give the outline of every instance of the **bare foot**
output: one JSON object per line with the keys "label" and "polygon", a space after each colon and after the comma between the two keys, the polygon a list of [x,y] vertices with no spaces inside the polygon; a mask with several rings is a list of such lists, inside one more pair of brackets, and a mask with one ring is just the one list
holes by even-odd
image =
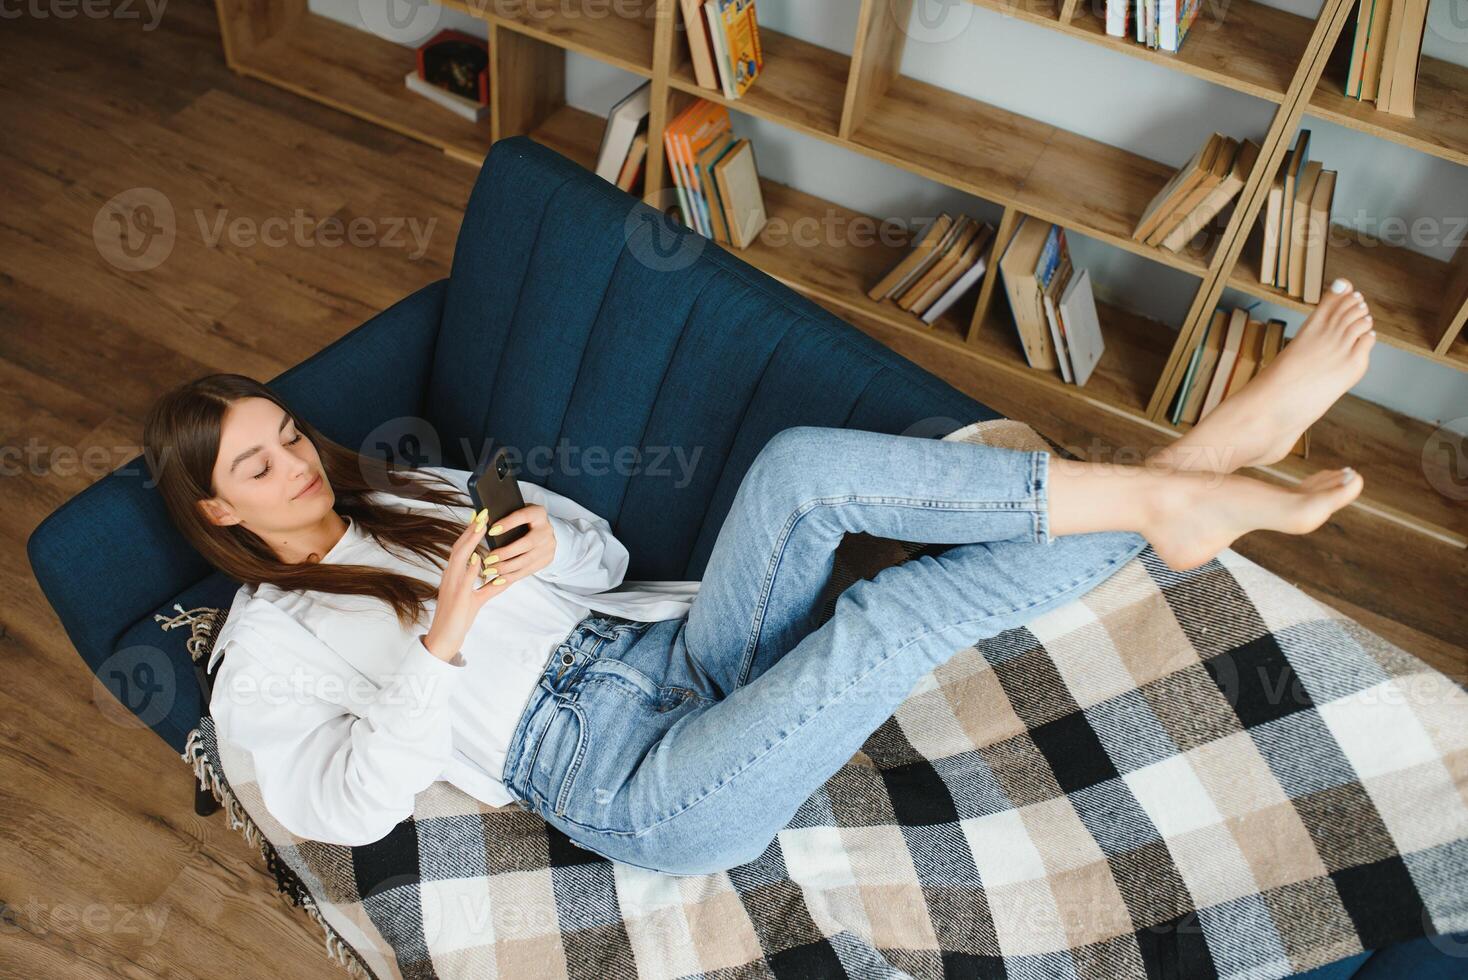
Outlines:
{"label": "bare foot", "polygon": [[1284,487],[1247,477],[1231,476],[1176,480],[1159,499],[1143,533],[1156,553],[1173,569],[1182,571],[1205,563],[1246,532],[1265,529],[1300,535],[1315,530],[1336,511],[1358,497],[1365,483],[1361,476],[1350,468],[1318,471],[1293,487]]}
{"label": "bare foot", "polygon": [[1343,279],[1337,279],[1294,337],[1268,365],[1238,391],[1226,398],[1184,435],[1149,459],[1149,463],[1171,469],[1231,473],[1242,467],[1274,463],[1287,455],[1302,433],[1365,374],[1374,340],[1373,319],[1361,294]]}

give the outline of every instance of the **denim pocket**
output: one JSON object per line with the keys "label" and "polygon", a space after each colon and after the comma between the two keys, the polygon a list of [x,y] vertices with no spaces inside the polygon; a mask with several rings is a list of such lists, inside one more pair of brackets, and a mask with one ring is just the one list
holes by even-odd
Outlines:
{"label": "denim pocket", "polygon": [[640,802],[636,778],[640,767],[665,733],[679,720],[711,702],[683,687],[658,685],[641,670],[617,660],[593,660],[577,682],[574,697],[585,725],[586,749],[576,766],[568,768],[558,799],[555,814],[568,823],[604,834],[633,835],[645,822],[651,803]]}

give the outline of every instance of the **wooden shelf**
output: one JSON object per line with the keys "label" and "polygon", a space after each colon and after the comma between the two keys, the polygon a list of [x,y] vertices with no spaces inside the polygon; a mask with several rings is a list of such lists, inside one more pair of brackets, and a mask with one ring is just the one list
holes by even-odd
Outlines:
{"label": "wooden shelf", "polygon": [[1207,272],[1206,256],[1186,250],[1180,254],[1134,241],[1130,235],[1150,200],[1172,175],[1176,168],[920,81],[899,76],[872,105],[850,139],[852,147],[902,168],[1073,229],[1158,262],[1200,276]]}
{"label": "wooden shelf", "polygon": [[979,355],[990,361],[1105,408],[1144,419],[1146,406],[1159,377],[1176,336],[1176,331],[1162,323],[1098,300],[1097,309],[1106,349],[1084,387],[1066,383],[1057,370],[1032,369],[1026,362],[1007,302],[997,297],[976,335],[974,346]]}
{"label": "wooden shelf", "polygon": [[1433,58],[1423,56],[1418,80],[1415,117],[1404,117],[1377,110],[1374,102],[1352,99],[1343,94],[1345,68],[1334,63],[1328,66],[1305,109],[1310,115],[1427,153],[1462,166],[1468,166],[1468,68]]}
{"label": "wooden shelf", "polygon": [[[1350,240],[1352,244],[1330,247],[1327,252],[1324,279],[1327,283],[1340,276],[1349,280],[1368,298],[1378,339],[1419,356],[1467,370],[1468,365],[1433,353],[1441,334],[1439,305],[1443,300],[1448,270],[1447,264],[1407,248],[1391,245],[1339,226],[1332,226],[1332,240]],[[1314,306],[1259,281],[1263,223],[1256,222],[1249,240],[1229,276],[1228,285],[1244,293],[1293,310],[1309,312]]]}
{"label": "wooden shelf", "polygon": [[[655,0],[636,0],[635,6],[626,0],[614,4],[592,0],[559,0],[555,2],[529,3],[524,0],[441,0],[445,6],[485,19],[499,26],[596,59],[643,77],[651,77],[656,5]],[[621,16],[619,10],[637,10],[638,16]]]}
{"label": "wooden shelf", "polygon": [[1205,5],[1177,54],[1155,51],[1133,40],[1113,37],[1105,33],[1104,7],[1098,17],[1087,3],[1079,3],[1071,24],[1055,27],[1107,48],[1196,77],[1225,88],[1277,103],[1283,101],[1315,26],[1314,20],[1248,0],[1236,0],[1226,6],[1226,16],[1214,16]]}
{"label": "wooden shelf", "polygon": [[539,126],[530,131],[528,135],[535,140],[589,169],[594,169],[600,146],[600,137],[605,124],[603,117],[569,106],[564,105],[553,111]]}
{"label": "wooden shelf", "polygon": [[675,52],[676,65],[669,81],[673,88],[820,138],[833,139],[837,136],[850,64],[849,56],[763,28],[760,32],[765,63],[756,84],[739,99],[727,100],[721,94],[698,86],[684,45]]}
{"label": "wooden shelf", "polygon": [[289,29],[236,54],[233,67],[239,71],[365,119],[376,124],[459,155],[475,155],[482,160],[492,142],[490,120],[472,123],[406,89],[403,76],[415,65],[413,50],[311,12],[302,12]]}

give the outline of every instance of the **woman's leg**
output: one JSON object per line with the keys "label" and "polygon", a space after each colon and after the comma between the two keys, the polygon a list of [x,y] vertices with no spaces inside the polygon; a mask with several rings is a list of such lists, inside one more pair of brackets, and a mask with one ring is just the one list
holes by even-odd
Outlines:
{"label": "woman's leg", "polygon": [[[1345,280],[1338,279],[1289,345],[1257,377],[1144,467],[1091,464],[991,447],[849,430],[805,427],[777,434],[747,472],[711,554],[684,633],[688,652],[726,693],[749,681],[810,631],[841,535],[855,530],[900,540],[936,543],[1043,541],[1079,533],[1121,532],[1143,535],[1173,568],[1194,567],[1255,528],[1305,534],[1361,492],[1362,481],[1349,471],[1322,471],[1294,488],[1283,488],[1228,474],[1240,466],[1271,462],[1285,454],[1298,435],[1363,375],[1374,339],[1365,303]],[[1028,551],[1000,548],[1017,566],[992,568],[998,577],[1023,573]],[[1036,592],[1045,592],[1048,583],[1031,577]]]}

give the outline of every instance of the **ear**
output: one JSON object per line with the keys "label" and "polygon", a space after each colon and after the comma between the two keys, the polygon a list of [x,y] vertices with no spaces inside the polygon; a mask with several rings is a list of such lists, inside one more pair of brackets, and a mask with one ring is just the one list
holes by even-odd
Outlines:
{"label": "ear", "polygon": [[211,498],[198,501],[197,506],[206,521],[217,526],[228,526],[240,523],[238,519],[227,506],[222,504]]}

